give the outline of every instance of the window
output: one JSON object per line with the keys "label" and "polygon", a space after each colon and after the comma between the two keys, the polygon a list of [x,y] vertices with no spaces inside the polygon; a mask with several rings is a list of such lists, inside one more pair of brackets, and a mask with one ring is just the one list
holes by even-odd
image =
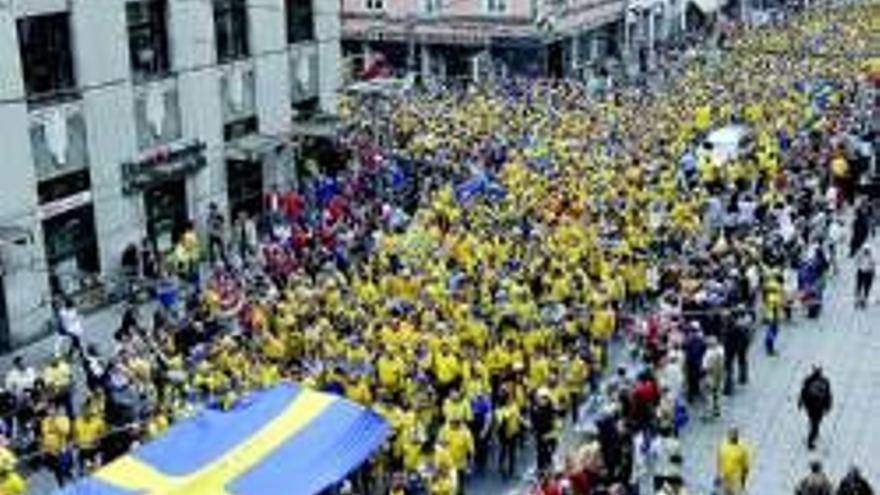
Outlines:
{"label": "window", "polygon": [[141,81],[163,77],[168,73],[169,64],[166,12],[167,5],[165,0],[138,0],[127,3],[126,8],[130,53],[130,60],[133,76],[136,81]]}
{"label": "window", "polygon": [[234,60],[243,58],[249,55],[247,12],[246,0],[214,0],[214,14],[218,62],[224,63]]}
{"label": "window", "polygon": [[425,0],[425,13],[435,13],[440,12],[443,8],[443,0]]}
{"label": "window", "polygon": [[502,13],[506,12],[507,8],[507,0],[487,0],[486,6],[489,13]]}
{"label": "window", "polygon": [[20,53],[24,75],[25,88],[29,101],[51,102],[76,96],[72,47],[68,12],[23,18],[18,20],[17,27],[20,46]]}
{"label": "window", "polygon": [[[314,40],[315,34],[312,4],[312,0],[287,0],[288,43],[292,43]],[[372,0],[374,4],[377,2],[381,4],[383,0]]]}
{"label": "window", "polygon": [[380,10],[384,10],[384,0],[366,0],[366,10],[374,10],[378,11]]}

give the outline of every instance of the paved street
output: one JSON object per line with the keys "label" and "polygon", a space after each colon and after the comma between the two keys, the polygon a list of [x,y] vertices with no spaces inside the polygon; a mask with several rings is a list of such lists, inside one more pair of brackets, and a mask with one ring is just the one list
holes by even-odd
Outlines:
{"label": "paved street", "polygon": [[[751,383],[726,402],[723,420],[712,423],[693,422],[685,437],[687,472],[693,495],[708,495],[715,469],[715,449],[726,428],[733,424],[738,425],[755,450],[755,463],[748,494],[775,495],[792,494],[797,481],[807,471],[807,461],[820,458],[835,481],[855,462],[874,484],[880,482],[880,424],[875,415],[880,412],[880,370],[876,360],[880,347],[880,307],[876,304],[866,311],[856,311],[853,306],[854,276],[852,262],[846,261],[842,272],[831,284],[822,316],[817,320],[801,320],[784,328],[780,338],[780,357],[766,358],[760,345],[752,346]],[[833,411],[826,421],[816,452],[812,454],[806,450],[806,419],[797,409],[797,399],[803,378],[814,363],[822,364],[831,381],[835,400]]]}

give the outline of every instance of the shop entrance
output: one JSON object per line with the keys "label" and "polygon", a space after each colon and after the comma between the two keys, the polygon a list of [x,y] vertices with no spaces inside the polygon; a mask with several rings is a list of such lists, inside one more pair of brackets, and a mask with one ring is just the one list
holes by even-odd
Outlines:
{"label": "shop entrance", "polygon": [[147,233],[149,238],[159,252],[166,252],[172,248],[174,243],[186,229],[188,221],[188,214],[185,176],[164,181],[148,187],[144,191],[144,200],[146,215]]}
{"label": "shop entrance", "polygon": [[50,271],[50,287],[54,293],[70,295],[79,293],[94,284],[87,280],[100,272],[98,247],[95,232],[94,209],[90,203],[54,216],[43,221],[43,230],[46,256]]}
{"label": "shop entrance", "polygon": [[254,160],[227,159],[227,183],[230,218],[234,220],[240,212],[245,211],[249,216],[262,213],[263,199],[263,177],[262,162]]}

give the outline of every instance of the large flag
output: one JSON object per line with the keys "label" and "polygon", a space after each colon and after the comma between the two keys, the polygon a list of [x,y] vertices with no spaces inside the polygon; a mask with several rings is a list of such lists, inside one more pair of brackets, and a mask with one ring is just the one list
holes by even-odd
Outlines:
{"label": "large flag", "polygon": [[92,476],[61,491],[60,495],[313,495],[338,482],[359,465],[384,442],[388,432],[388,423],[369,409],[334,395],[316,392],[292,383],[285,382],[267,390],[252,393],[229,411],[205,409],[193,417],[176,424],[161,436],[101,469]]}

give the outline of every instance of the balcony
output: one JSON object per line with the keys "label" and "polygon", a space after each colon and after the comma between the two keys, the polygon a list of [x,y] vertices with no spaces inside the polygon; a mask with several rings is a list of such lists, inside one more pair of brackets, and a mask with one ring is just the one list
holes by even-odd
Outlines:
{"label": "balcony", "polygon": [[318,98],[319,94],[319,63],[317,45],[316,43],[302,43],[291,48],[290,59],[291,102],[295,105],[302,102]]}
{"label": "balcony", "polygon": [[86,124],[81,101],[77,100],[58,104],[34,108],[29,111],[29,128],[34,164],[38,181],[43,181],[81,169],[88,168],[89,162]]}
{"label": "balcony", "polygon": [[181,138],[181,119],[177,83],[176,78],[169,78],[135,86],[134,104],[138,149],[142,151],[152,149],[158,146],[167,145]]}

